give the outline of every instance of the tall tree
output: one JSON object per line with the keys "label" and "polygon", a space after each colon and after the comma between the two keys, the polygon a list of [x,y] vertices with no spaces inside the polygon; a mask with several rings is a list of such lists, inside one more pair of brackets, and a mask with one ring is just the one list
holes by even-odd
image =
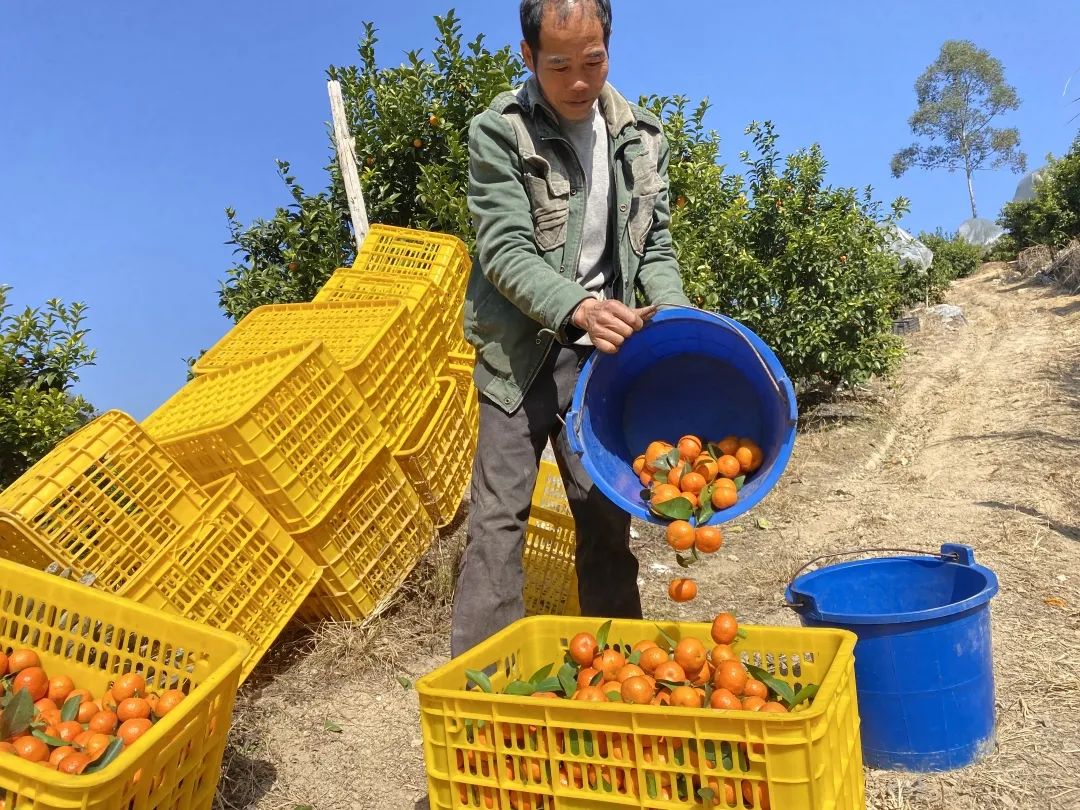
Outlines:
{"label": "tall tree", "polygon": [[915,82],[918,107],[909,119],[911,130],[916,136],[926,139],[927,143],[916,143],[896,153],[891,162],[893,177],[899,177],[912,167],[931,169],[965,170],[972,215],[977,216],[973,179],[974,172],[987,167],[998,168],[1005,166],[1016,172],[1023,172],[1026,167],[1026,155],[1019,149],[1020,140],[1017,128],[998,129],[990,126],[992,119],[1005,112],[1018,109],[1021,103],[1015,89],[1006,83],[1002,64],[987,51],[966,40],[949,40],[943,44],[938,57]]}

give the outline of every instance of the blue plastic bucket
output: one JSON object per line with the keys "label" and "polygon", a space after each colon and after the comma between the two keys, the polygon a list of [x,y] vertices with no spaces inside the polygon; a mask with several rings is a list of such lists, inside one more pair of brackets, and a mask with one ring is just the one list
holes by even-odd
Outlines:
{"label": "blue plastic bucket", "polygon": [[914,556],[869,559],[827,566],[796,578],[787,589],[787,598],[805,626],[843,628],[856,633],[855,667],[864,760],[868,766],[890,770],[941,771],[969,765],[994,748],[994,690],[989,602],[998,590],[998,579],[989,568],[975,564],[973,549],[963,545],[943,544],[940,557]]}
{"label": "blue plastic bucket", "polygon": [[748,478],[734,506],[716,512],[707,522],[716,525],[740,515],[762,500],[779,479],[790,457],[796,433],[797,411],[794,389],[776,356],[753,332],[732,319],[688,307],[663,307],[642,330],[631,335],[616,354],[592,353],[582,369],[567,418],[568,440],[597,487],[614,503],[632,515],[654,523],[668,522],[652,514],[641,496],[642,486],[631,464],[654,439],[674,443],[689,433],[715,442],[731,434],[754,439],[763,451],[763,465]]}

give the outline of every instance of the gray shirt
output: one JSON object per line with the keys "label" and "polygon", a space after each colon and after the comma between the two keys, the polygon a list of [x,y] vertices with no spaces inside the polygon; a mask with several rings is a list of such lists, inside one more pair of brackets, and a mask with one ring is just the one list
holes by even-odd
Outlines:
{"label": "gray shirt", "polygon": [[580,122],[560,121],[561,125],[571,143],[584,171],[586,197],[584,227],[580,257],[577,268],[577,280],[589,292],[602,296],[613,275],[610,252],[608,246],[610,228],[609,219],[611,190],[607,125],[595,104],[590,118]]}

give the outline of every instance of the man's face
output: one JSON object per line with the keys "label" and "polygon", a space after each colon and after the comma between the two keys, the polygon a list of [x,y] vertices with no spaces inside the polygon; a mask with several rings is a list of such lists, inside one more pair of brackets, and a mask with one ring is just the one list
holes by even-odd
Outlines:
{"label": "man's face", "polygon": [[547,7],[542,18],[539,49],[535,54],[525,41],[521,43],[522,54],[527,67],[535,74],[545,98],[562,118],[573,121],[586,120],[591,114],[592,106],[600,94],[608,76],[608,58],[601,24],[589,2],[576,2],[565,20],[560,20],[554,4]]}

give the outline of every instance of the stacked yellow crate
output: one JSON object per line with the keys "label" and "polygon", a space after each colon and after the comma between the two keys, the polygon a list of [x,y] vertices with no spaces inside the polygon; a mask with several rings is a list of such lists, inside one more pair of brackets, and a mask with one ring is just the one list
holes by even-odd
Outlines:
{"label": "stacked yellow crate", "polygon": [[38,569],[55,563],[94,587],[239,635],[251,646],[240,670],[243,681],[314,587],[321,571],[236,479],[214,482],[207,491],[127,414],[110,410],[64,440],[0,494],[0,557]]}
{"label": "stacked yellow crate", "polygon": [[314,305],[342,304],[369,305],[389,299],[402,302],[407,309],[412,338],[417,341],[428,367],[439,379],[439,394],[426,409],[416,410],[412,433],[391,447],[409,479],[418,491],[436,526],[443,527],[453,519],[466,489],[475,448],[479,405],[471,380],[471,359],[467,370],[453,363],[463,343],[461,316],[470,263],[467,247],[457,237],[376,224],[369,232],[352,267],[338,269],[314,298]]}
{"label": "stacked yellow crate", "polygon": [[524,592],[527,615],[546,614],[580,615],[575,567],[576,533],[559,470],[555,463],[542,460],[532,499],[532,504],[526,531],[524,554],[525,583]]}
{"label": "stacked yellow crate", "polygon": [[[316,563],[323,567],[323,574],[303,612],[306,618],[358,619],[368,615],[376,604],[389,596],[427,548],[435,534],[430,519],[395,459],[386,451],[387,433],[351,379],[320,340],[262,354],[195,377],[144,421],[145,429],[202,484],[232,473],[250,489]],[[409,553],[391,579],[372,576],[372,561],[386,555],[385,535],[390,534]],[[372,530],[377,515],[392,508],[398,522],[382,531]],[[353,516],[359,501],[364,519]],[[395,499],[393,505],[380,502],[383,496]]]}

